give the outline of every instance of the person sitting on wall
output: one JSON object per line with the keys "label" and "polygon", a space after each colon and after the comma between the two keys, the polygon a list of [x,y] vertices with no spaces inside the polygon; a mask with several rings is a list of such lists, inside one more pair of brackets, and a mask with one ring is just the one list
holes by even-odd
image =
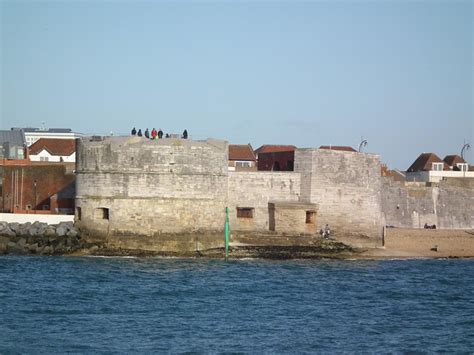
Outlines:
{"label": "person sitting on wall", "polygon": [[142,133],[141,129],[139,129],[137,135],[140,137],[142,137]]}
{"label": "person sitting on wall", "polygon": [[163,131],[160,129],[162,128],[160,128],[157,134],[158,134],[158,139],[162,139],[163,135]]}
{"label": "person sitting on wall", "polygon": [[150,137],[149,131],[147,127],[144,134],[147,139],[151,138]]}
{"label": "person sitting on wall", "polygon": [[165,138],[170,138],[170,136],[167,132]]}
{"label": "person sitting on wall", "polygon": [[327,239],[331,238],[330,237],[330,232],[331,234],[330,228],[328,224],[326,224],[324,231],[324,237]]}
{"label": "person sitting on wall", "polygon": [[186,129],[183,131],[182,137],[183,139],[187,139],[188,137],[188,133]]}
{"label": "person sitting on wall", "polygon": [[426,223],[425,222],[424,229],[428,229],[431,227]]}
{"label": "person sitting on wall", "polygon": [[131,133],[134,137],[137,133],[136,129],[135,128],[134,126],[131,132]]}

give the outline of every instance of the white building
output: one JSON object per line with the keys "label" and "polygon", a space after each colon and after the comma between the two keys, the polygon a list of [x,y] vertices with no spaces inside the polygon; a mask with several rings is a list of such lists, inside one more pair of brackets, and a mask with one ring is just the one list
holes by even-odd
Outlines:
{"label": "white building", "polygon": [[56,139],[69,139],[74,140],[74,139],[82,137],[83,135],[79,133],[72,132],[72,130],[67,128],[51,128],[47,130],[36,128],[12,128],[12,130],[20,130],[24,132],[25,140],[28,147],[29,147],[41,138]]}
{"label": "white building", "polygon": [[438,182],[446,178],[474,178],[474,171],[470,170],[469,165],[460,157],[456,155],[452,155],[446,156],[444,160],[441,160],[435,153],[422,153],[409,168],[406,173],[406,181],[419,182]]}
{"label": "white building", "polygon": [[69,162],[74,163],[76,155],[75,150],[75,140],[69,139],[41,138],[29,147],[29,159],[32,161],[57,162]]}

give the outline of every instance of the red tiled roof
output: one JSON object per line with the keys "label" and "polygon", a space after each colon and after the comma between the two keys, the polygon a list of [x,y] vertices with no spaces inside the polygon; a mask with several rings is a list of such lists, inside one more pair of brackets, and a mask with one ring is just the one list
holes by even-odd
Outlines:
{"label": "red tiled roof", "polygon": [[456,167],[457,164],[461,164],[466,163],[459,155],[448,155],[442,160],[451,167]]}
{"label": "red tiled roof", "polygon": [[36,155],[40,153],[44,149],[48,151],[51,155],[62,156],[69,156],[75,152],[75,139],[59,139],[45,138],[41,138],[29,147],[29,155]]}
{"label": "red tiled roof", "polygon": [[444,163],[444,169],[442,170],[449,170],[449,166],[435,154],[433,153],[422,153],[408,169],[407,171],[409,172],[424,171],[428,171],[432,170],[432,163]]}
{"label": "red tiled roof", "polygon": [[244,145],[231,145],[230,143],[229,148],[229,160],[255,161],[256,160],[255,155],[252,148],[250,144]]}
{"label": "red tiled roof", "polygon": [[319,149],[324,149],[331,150],[342,151],[357,152],[355,149],[349,146],[320,146]]}
{"label": "red tiled roof", "polygon": [[254,151],[256,154],[265,153],[286,152],[289,151],[294,151],[298,148],[297,147],[293,145],[263,145]]}

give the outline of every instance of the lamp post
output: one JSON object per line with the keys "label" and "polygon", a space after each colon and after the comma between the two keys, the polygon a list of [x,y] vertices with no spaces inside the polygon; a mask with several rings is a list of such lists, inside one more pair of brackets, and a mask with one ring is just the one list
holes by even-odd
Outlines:
{"label": "lamp post", "polygon": [[37,204],[37,181],[35,178],[34,183],[34,208],[36,214]]}

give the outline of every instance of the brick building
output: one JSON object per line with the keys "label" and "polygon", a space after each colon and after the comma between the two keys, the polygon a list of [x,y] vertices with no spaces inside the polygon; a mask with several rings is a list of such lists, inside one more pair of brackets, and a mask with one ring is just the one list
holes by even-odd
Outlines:
{"label": "brick building", "polygon": [[292,145],[263,145],[254,151],[257,157],[258,171],[294,171],[294,154],[296,147]]}
{"label": "brick building", "polygon": [[20,213],[37,213],[70,214],[74,212],[75,185],[74,164],[62,163],[39,163],[24,161],[10,161],[0,163],[0,208],[3,212]]}

